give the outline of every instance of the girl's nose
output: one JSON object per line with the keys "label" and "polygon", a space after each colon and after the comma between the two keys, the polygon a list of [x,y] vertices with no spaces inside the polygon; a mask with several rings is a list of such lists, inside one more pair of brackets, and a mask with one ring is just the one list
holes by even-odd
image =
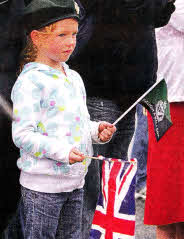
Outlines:
{"label": "girl's nose", "polygon": [[69,47],[74,46],[76,43],[76,38],[72,36],[73,37],[68,38],[66,45]]}

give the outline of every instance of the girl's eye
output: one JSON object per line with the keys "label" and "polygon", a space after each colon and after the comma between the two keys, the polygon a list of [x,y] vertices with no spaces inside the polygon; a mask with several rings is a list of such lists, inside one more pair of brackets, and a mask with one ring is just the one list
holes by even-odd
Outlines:
{"label": "girl's eye", "polygon": [[61,34],[58,36],[62,37],[66,35],[65,34]]}
{"label": "girl's eye", "polygon": [[[60,34],[59,37],[63,37],[67,35],[65,34]],[[77,33],[73,33],[72,36],[76,37],[77,35]]]}

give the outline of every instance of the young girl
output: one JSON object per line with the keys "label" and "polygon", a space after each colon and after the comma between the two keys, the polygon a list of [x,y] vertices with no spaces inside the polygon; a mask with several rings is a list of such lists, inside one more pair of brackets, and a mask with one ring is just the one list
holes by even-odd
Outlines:
{"label": "young girl", "polygon": [[55,238],[72,239],[81,238],[81,215],[84,179],[90,160],[85,155],[92,156],[92,139],[97,142],[100,143],[109,141],[116,129],[113,125],[105,122],[91,122],[86,105],[86,96],[84,86],[80,77],[76,72],[71,70],[65,63],[69,58],[75,48],[79,17],[77,11],[78,9],[72,0],[34,0],[25,7],[22,17],[28,36],[28,41],[25,50],[25,57],[22,66],[22,71],[17,80],[13,88],[12,93],[14,120],[12,127],[13,142],[20,148],[20,157],[17,164],[21,171],[20,178],[20,183],[22,187],[21,214],[21,222],[24,238],[35,238],[39,239],[48,238]]}

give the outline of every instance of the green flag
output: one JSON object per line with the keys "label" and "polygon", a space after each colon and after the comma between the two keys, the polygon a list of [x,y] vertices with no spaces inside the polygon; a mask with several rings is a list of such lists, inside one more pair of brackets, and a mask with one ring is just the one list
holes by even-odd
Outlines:
{"label": "green flag", "polygon": [[167,97],[167,85],[164,78],[162,80],[158,82],[158,83],[140,102],[150,113],[152,117],[154,125],[154,129],[157,141],[159,140],[170,127],[172,123],[170,115],[170,106]]}

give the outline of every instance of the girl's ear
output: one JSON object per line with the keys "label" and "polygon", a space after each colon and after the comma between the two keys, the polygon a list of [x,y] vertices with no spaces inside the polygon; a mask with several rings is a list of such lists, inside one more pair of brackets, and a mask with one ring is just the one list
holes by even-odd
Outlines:
{"label": "girl's ear", "polygon": [[39,35],[38,31],[34,30],[30,33],[30,35],[31,39],[34,45],[36,45],[38,48],[40,43]]}

